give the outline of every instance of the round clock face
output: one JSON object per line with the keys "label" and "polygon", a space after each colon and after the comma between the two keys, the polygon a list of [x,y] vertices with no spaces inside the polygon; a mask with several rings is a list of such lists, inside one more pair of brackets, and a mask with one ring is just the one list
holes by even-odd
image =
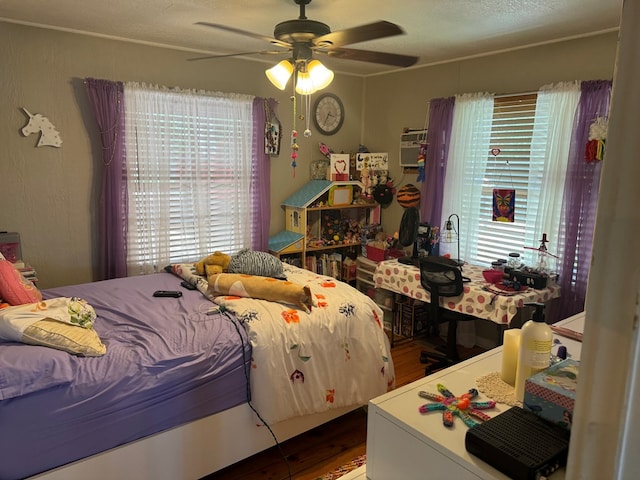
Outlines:
{"label": "round clock face", "polygon": [[322,133],[326,135],[331,135],[336,133],[341,127],[344,121],[344,108],[342,102],[335,94],[325,93],[318,98],[315,104],[313,117],[316,128]]}

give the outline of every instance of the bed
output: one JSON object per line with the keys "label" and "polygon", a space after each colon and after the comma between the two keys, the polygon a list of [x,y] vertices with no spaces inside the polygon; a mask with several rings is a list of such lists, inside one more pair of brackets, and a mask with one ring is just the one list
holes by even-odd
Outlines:
{"label": "bed", "polygon": [[[75,478],[197,479],[274,445],[273,433],[280,442],[348,412],[395,386],[390,348],[381,323],[382,312],[371,299],[344,283],[283,263],[288,282],[309,287],[314,301],[309,313],[295,305],[234,294],[211,296],[210,291],[184,289],[179,283],[184,279],[203,284],[187,266],[175,266],[168,272],[55,288],[43,292],[43,299],[80,297],[93,307],[97,316],[93,327],[107,349],[103,356],[83,357],[46,347],[0,340],[0,479],[32,478],[52,480]],[[182,297],[153,298],[155,290],[179,290]]]}

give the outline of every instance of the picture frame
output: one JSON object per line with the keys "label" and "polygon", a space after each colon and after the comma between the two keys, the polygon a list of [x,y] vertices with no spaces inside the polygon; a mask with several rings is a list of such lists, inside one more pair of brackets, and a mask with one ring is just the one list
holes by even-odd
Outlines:
{"label": "picture frame", "polygon": [[351,205],[353,198],[353,190],[351,185],[336,185],[331,187],[329,191],[328,202],[328,206],[338,206]]}

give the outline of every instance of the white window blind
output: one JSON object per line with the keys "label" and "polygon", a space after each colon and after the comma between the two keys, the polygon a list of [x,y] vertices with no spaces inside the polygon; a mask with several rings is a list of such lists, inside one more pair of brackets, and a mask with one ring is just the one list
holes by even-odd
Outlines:
{"label": "white window blind", "polygon": [[[537,208],[537,196],[540,189],[530,183],[531,172],[544,169],[544,149],[537,148],[532,144],[532,140],[536,110],[536,94],[508,96],[495,98],[490,141],[491,147],[501,149],[498,155],[488,154],[485,174],[482,180],[482,194],[480,200],[480,210],[476,253],[471,248],[469,262],[482,265],[488,265],[495,259],[505,257],[506,253],[517,252],[523,256],[530,254],[523,249],[527,228],[527,219],[531,218],[532,208]],[[515,221],[511,223],[492,221],[493,188],[505,189],[514,188],[516,192],[515,207]]]}
{"label": "white window blind", "polygon": [[147,273],[160,269],[168,264],[194,261],[217,250],[231,254],[251,244],[251,225],[252,219],[250,189],[252,180],[251,153],[253,138],[252,97],[235,95],[223,96],[198,92],[147,88],[134,85],[125,89],[125,103],[127,166],[126,172],[129,197],[127,259],[130,274]]}
{"label": "white window blind", "polygon": [[[545,233],[552,247],[550,253],[557,249],[565,180],[574,117],[580,95],[579,82],[566,82],[544,86],[536,93],[489,98],[487,94],[468,94],[457,96],[445,182],[445,196],[443,200],[443,215],[453,212],[460,212],[460,247],[462,259],[471,263],[488,266],[495,259],[504,258],[511,252],[519,252],[526,265],[537,266],[539,241]],[[493,189],[515,189],[514,222],[492,221]],[[548,263],[543,267],[553,269],[553,264]]]}

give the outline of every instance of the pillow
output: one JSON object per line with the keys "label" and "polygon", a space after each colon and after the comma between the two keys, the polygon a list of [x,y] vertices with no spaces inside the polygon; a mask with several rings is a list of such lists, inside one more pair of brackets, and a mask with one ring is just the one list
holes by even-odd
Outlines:
{"label": "pillow", "polygon": [[268,253],[259,251],[256,251],[246,248],[241,250],[236,254],[231,257],[228,268],[228,273],[240,273],[250,275],[254,275],[284,279],[286,278],[281,260]]}
{"label": "pillow", "polygon": [[220,273],[210,277],[209,282],[209,288],[212,293],[220,295],[232,295],[242,297],[248,297],[292,304],[309,313],[313,305],[311,292],[309,287],[300,285],[289,281],[276,279],[269,277],[227,273]]}
{"label": "pillow", "polygon": [[12,305],[19,305],[29,303],[34,303],[42,300],[41,292],[37,289],[31,281],[25,278],[17,268],[10,262],[4,259],[0,259],[0,298]]}
{"label": "pillow", "polygon": [[81,356],[103,356],[106,352],[106,347],[101,341],[98,335],[93,328],[89,329],[67,324],[50,318],[45,318],[34,323],[26,328],[22,335],[21,342],[27,344],[44,346],[65,351],[69,353]]}
{"label": "pillow", "polygon": [[85,356],[99,356],[106,354],[106,348],[93,328],[93,323],[96,318],[95,310],[84,300],[76,297],[59,297],[39,302],[9,307],[0,310],[0,338],[35,345],[39,345],[58,349],[74,354]]}

